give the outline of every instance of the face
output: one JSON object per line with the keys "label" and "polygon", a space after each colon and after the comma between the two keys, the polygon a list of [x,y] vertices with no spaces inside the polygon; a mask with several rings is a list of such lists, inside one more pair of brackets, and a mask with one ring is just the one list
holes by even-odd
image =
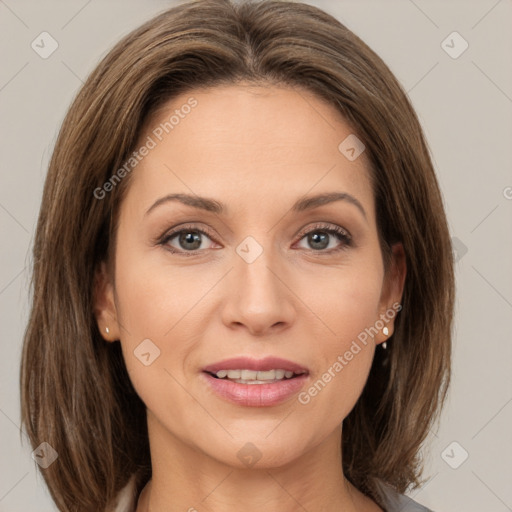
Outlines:
{"label": "face", "polygon": [[[97,296],[97,318],[102,333],[109,326],[108,341],[120,340],[128,372],[135,388],[147,407],[150,442],[177,443],[225,464],[242,467],[251,455],[259,459],[260,468],[286,464],[341,433],[341,425],[363,391],[376,346],[393,334],[394,303],[401,301],[404,275],[401,246],[395,246],[393,272],[385,273],[377,231],[374,200],[365,152],[356,158],[341,142],[354,133],[338,112],[311,93],[285,88],[235,85],[195,91],[173,99],[153,117],[137,148],[151,146],[132,172],[131,182],[121,206],[115,256],[115,276],[102,275]],[[170,196],[174,193],[188,196],[186,204]],[[322,195],[324,200],[307,200]]]}

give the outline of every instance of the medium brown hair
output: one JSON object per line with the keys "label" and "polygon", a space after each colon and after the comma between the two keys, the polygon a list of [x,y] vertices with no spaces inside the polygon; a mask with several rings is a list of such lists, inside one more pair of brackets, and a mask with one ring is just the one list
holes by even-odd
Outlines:
{"label": "medium brown hair", "polygon": [[443,404],[450,378],[451,335],[454,295],[453,261],[450,237],[439,187],[420,124],[407,96],[387,66],[363,41],[330,15],[317,8],[297,2],[267,1],[234,4],[227,0],[195,0],[169,9],[126,36],[106,55],[81,88],[62,125],[50,163],[44,189],[33,252],[33,302],[24,341],[21,371],[22,420],[34,448],[46,440],[59,454],[57,461],[41,472],[60,511],[103,511],[136,471],[138,492],[152,475],[144,405],[131,384],[118,343],[106,343],[100,335],[93,311],[94,272],[100,261],[112,261],[119,205],[130,182],[129,174],[100,200],[93,194],[127,161],[152,113],[177,94],[202,88],[243,81],[265,86],[284,85],[313,92],[339,111],[365,145],[375,200],[378,232],[385,263],[389,262],[390,246],[397,241],[404,245],[407,267],[402,304],[387,350],[377,349],[366,387],[343,425],[343,469],[347,478],[364,493],[381,503],[376,481],[385,481],[401,493],[420,484],[422,466],[418,453]]}

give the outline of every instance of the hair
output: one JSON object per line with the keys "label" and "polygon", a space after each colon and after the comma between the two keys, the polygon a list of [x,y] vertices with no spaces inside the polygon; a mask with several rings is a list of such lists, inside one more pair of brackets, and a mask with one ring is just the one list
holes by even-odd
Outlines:
{"label": "hair", "polygon": [[99,200],[95,194],[130,157],[152,114],[178,94],[225,84],[245,82],[263,86],[287,86],[311,92],[338,110],[364,144],[375,199],[378,234],[386,270],[392,243],[402,242],[408,265],[401,306],[387,350],[377,350],[362,394],[343,423],[342,458],[344,475],[360,490],[381,505],[378,482],[385,482],[401,493],[420,486],[423,466],[419,451],[444,404],[450,379],[451,329],[455,288],[451,242],[440,190],[420,123],[402,87],[384,62],[358,37],[331,15],[313,6],[284,0],[234,3],[229,0],[194,0],[166,10],[121,39],[94,69],[72,103],[60,129],[47,173],[34,243],[30,318],[25,332],[20,376],[22,420],[33,448],[46,440],[58,453],[58,460],[41,472],[60,511],[96,511],[106,509],[134,473],[138,493],[152,475],[145,406],[133,388],[126,369],[119,343],[106,343],[100,335],[93,310],[95,272],[100,261],[113,262],[119,207],[130,181],[130,173]]}

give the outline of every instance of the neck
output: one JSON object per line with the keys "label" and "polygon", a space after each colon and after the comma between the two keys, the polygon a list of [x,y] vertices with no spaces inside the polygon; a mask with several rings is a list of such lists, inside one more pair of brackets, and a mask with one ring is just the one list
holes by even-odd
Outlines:
{"label": "neck", "polygon": [[344,477],[342,469],[341,426],[326,439],[312,449],[291,461],[280,465],[267,462],[266,467],[241,467],[222,462],[191,446],[184,443],[171,434],[148,412],[148,426],[152,465],[152,477],[140,496],[136,512],[201,512],[205,510],[212,512],[237,512],[242,509],[246,512],[260,512],[262,508],[287,512],[295,512],[299,509],[310,511],[377,512],[382,511],[375,503],[361,493]]}

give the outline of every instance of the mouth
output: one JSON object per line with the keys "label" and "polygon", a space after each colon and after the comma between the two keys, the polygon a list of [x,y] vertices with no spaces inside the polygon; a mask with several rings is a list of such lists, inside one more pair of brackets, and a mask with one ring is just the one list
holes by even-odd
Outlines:
{"label": "mouth", "polygon": [[257,360],[245,357],[239,357],[212,364],[202,369],[210,389],[217,395],[222,398],[238,405],[257,407],[262,407],[280,404],[299,392],[309,378],[309,369],[293,362],[279,358],[269,357],[262,360]]}

